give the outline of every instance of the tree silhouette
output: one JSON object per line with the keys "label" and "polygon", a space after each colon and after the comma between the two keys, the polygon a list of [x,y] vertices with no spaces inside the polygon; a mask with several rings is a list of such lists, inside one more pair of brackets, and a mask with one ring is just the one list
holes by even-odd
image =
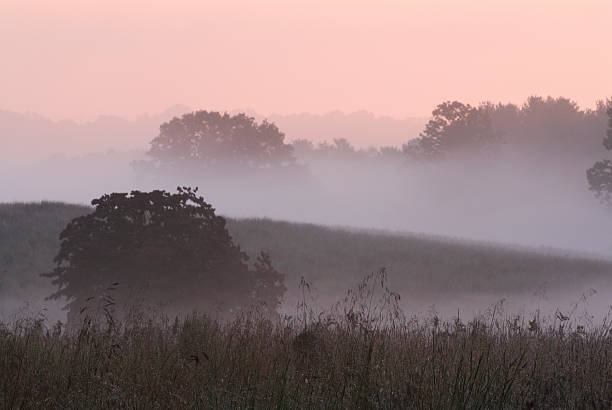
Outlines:
{"label": "tree silhouette", "polygon": [[241,113],[236,115],[222,114],[217,112],[197,111],[173,119],[161,125],[159,135],[152,140],[148,153],[159,166],[217,167],[227,165],[250,168],[276,168],[294,164],[293,147],[284,143],[284,135],[275,124],[264,121],[259,124],[253,118]]}
{"label": "tree silhouette", "polygon": [[178,188],[178,192],[173,194],[159,190],[150,192],[112,193],[93,200],[94,211],[90,214],[73,219],[60,235],[61,247],[55,259],[56,269],[42,276],[50,277],[59,288],[50,298],[67,297],[68,323],[75,323],[79,312],[86,307],[88,298],[102,295],[110,284],[115,284],[112,296],[118,307],[128,302],[145,288],[153,299],[177,311],[191,311],[195,309],[214,310],[225,313],[234,312],[255,303],[264,302],[266,311],[273,312],[277,308],[286,289],[283,284],[283,276],[274,269],[268,256],[262,253],[255,264],[255,269],[250,271],[246,263],[249,258],[233,241],[226,228],[226,219],[215,214],[214,208],[190,188]]}
{"label": "tree silhouette", "polygon": [[487,111],[457,101],[440,103],[432,113],[432,117],[419,137],[404,145],[403,150],[407,155],[412,156],[430,158],[437,158],[447,154],[462,152],[472,152],[485,150],[491,147],[492,143],[496,141],[496,135],[493,129]]}
{"label": "tree silhouette", "polygon": [[[589,189],[593,191],[598,198],[608,203],[612,202],[612,161],[608,160],[603,160],[595,163],[593,167],[587,170],[587,178],[589,185]],[[612,150],[612,102],[610,102],[607,110],[608,120],[608,128],[603,143],[606,149]]]}

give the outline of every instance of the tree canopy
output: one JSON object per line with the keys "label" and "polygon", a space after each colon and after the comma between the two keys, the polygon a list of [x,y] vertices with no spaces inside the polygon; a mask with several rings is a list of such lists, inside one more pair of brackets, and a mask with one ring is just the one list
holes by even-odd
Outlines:
{"label": "tree canopy", "polygon": [[60,234],[61,246],[55,259],[56,267],[52,272],[43,275],[51,278],[59,288],[50,298],[67,297],[68,322],[73,322],[91,297],[102,295],[111,284],[114,288],[112,296],[118,305],[131,301],[144,292],[154,300],[182,312],[200,309],[232,312],[263,301],[266,310],[272,312],[277,308],[286,289],[283,283],[283,276],[274,269],[268,255],[262,253],[251,271],[247,265],[248,257],[233,241],[226,228],[226,219],[215,214],[215,209],[197,194],[197,189],[179,188],[176,194],[158,190],[150,192],[112,193],[93,200],[94,211],[90,214],[73,219]]}
{"label": "tree canopy", "polygon": [[[612,161],[608,160],[603,160],[595,163],[592,168],[587,170],[587,178],[589,185],[589,189],[593,191],[597,197],[608,203],[612,202]],[[608,121],[608,128],[603,143],[606,149],[612,150],[612,101],[607,109]]]}
{"label": "tree canopy", "polygon": [[276,125],[265,120],[259,124],[252,118],[242,113],[234,115],[205,111],[195,111],[173,119],[161,125],[159,135],[152,140],[148,154],[158,165],[167,166],[177,165],[195,167],[212,167],[226,165],[246,167],[251,169],[258,168],[277,168],[293,164],[295,160],[292,154],[293,146],[284,143],[284,135]]}
{"label": "tree canopy", "polygon": [[447,101],[437,106],[432,113],[432,117],[426,125],[425,129],[418,138],[404,145],[404,152],[411,156],[435,158],[451,153],[479,151],[490,148],[497,138],[487,111],[456,101]]}

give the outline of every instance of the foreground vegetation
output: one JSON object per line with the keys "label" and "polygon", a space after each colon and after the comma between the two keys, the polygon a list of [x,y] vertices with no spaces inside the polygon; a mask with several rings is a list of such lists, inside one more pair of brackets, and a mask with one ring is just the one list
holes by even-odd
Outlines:
{"label": "foreground vegetation", "polygon": [[478,408],[610,408],[612,404],[612,335],[609,321],[595,327],[586,328],[559,317],[546,321],[539,318],[499,318],[494,312],[465,324],[458,318],[453,322],[441,323],[435,316],[423,321],[405,318],[397,308],[398,296],[387,290],[383,272],[366,279],[329,313],[317,315],[302,304],[296,317],[275,320],[261,319],[254,313],[242,315],[230,323],[220,323],[200,314],[174,321],[135,312],[121,323],[116,323],[111,312],[105,310],[102,321],[86,316],[80,329],[67,331],[59,325],[48,329],[42,320],[24,320],[0,327],[0,407],[7,408]]}

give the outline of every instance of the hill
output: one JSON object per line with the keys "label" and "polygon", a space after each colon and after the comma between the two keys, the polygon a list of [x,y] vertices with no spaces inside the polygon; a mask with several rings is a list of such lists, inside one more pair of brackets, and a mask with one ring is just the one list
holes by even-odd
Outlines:
{"label": "hill", "polygon": [[[456,240],[432,236],[362,231],[259,219],[228,219],[228,228],[234,238],[249,255],[254,256],[261,250],[269,252],[277,269],[286,274],[286,283],[289,289],[286,299],[288,306],[293,306],[299,295],[298,283],[302,276],[312,284],[316,294],[322,301],[335,300],[366,274],[385,266],[389,274],[389,285],[407,300],[437,300],[464,295],[474,299],[483,294],[500,296],[528,294],[543,288],[552,289],[582,288],[590,282],[611,282],[612,262],[606,260],[566,254],[545,252],[537,249],[504,247],[499,245]],[[58,236],[70,219],[89,212],[89,207],[53,202],[0,204],[0,298],[3,302],[0,308],[5,311],[9,300],[40,300],[50,289],[48,282],[37,275],[53,268],[52,260],[59,247]]]}

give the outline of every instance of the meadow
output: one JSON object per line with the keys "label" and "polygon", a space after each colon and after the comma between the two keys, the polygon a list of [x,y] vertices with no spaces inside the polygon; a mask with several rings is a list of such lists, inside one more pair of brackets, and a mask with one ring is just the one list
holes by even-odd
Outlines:
{"label": "meadow", "polygon": [[[413,234],[366,231],[256,219],[228,219],[229,232],[249,255],[268,250],[276,267],[287,276],[287,304],[295,307],[273,319],[260,317],[256,311],[244,312],[233,321],[221,323],[200,313],[173,319],[145,306],[133,306],[128,317],[120,320],[108,309],[86,312],[79,328],[66,330],[61,323],[52,323],[47,312],[13,317],[0,323],[0,408],[515,408],[609,408],[612,404],[612,340],[610,316],[601,321],[583,323],[562,315],[506,315],[497,305],[472,318],[444,320],[435,313],[420,318],[402,309],[403,299],[485,292],[527,292],[540,282],[574,285],[594,280],[609,280],[611,262],[594,257]],[[47,203],[0,204],[0,293],[3,299],[44,298],[52,288],[39,274],[52,268],[60,231],[71,218],[90,212],[87,206]],[[339,301],[325,308],[315,305],[313,292],[320,298]]]}
{"label": "meadow", "polygon": [[335,311],[315,317],[305,304],[298,315],[272,321],[247,313],[230,323],[222,324],[198,314],[173,321],[136,312],[122,323],[116,323],[110,313],[100,321],[85,316],[78,331],[66,332],[59,324],[49,328],[40,320],[24,320],[0,327],[0,407],[7,408],[273,408],[277,409],[328,408],[364,409],[368,408],[531,409],[583,408],[603,409],[612,406],[612,338],[610,322],[590,328],[575,326],[559,317],[547,322],[540,319],[503,318],[492,314],[465,323],[458,319],[453,322],[427,321],[406,318],[396,308],[396,296],[384,288],[384,272],[369,276]]}
{"label": "meadow", "polygon": [[[417,234],[371,231],[293,223],[263,219],[228,219],[228,230],[243,250],[253,258],[262,250],[269,253],[276,268],[284,274],[287,287],[285,310],[293,311],[301,296],[298,286],[302,277],[312,285],[313,298],[325,305],[333,303],[365,275],[384,267],[389,274],[389,286],[402,295],[404,302],[425,305],[427,301],[462,297],[478,301],[478,295],[491,295],[487,301],[495,302],[499,298],[515,295],[530,295],[544,288],[550,293],[560,289],[583,289],[591,283],[611,283],[612,262],[603,258],[560,251],[517,247]],[[72,218],[90,212],[90,207],[63,203],[44,202],[23,204],[0,204],[0,309],[6,311],[18,301],[28,300],[33,307],[42,305],[41,301],[54,290],[48,281],[38,275],[54,268],[52,261],[59,247],[59,233]],[[569,295],[574,300],[580,297],[579,290]]]}

